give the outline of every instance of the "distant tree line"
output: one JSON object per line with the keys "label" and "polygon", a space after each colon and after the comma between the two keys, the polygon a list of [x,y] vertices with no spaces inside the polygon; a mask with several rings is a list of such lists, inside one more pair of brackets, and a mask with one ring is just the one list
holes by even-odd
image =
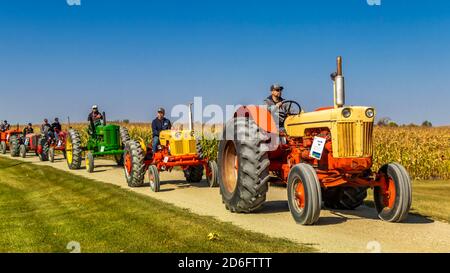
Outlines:
{"label": "distant tree line", "polygon": [[418,126],[427,127],[433,127],[432,123],[430,121],[426,120],[420,125],[419,125],[412,123],[408,124],[404,124],[400,125],[388,117],[383,117],[379,119],[378,120],[376,124],[377,126],[396,127],[402,126],[409,127],[420,127]]}

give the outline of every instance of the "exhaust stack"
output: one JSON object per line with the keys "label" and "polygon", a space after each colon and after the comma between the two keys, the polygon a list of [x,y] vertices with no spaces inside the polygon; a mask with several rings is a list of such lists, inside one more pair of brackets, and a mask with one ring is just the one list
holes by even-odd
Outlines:
{"label": "exhaust stack", "polygon": [[337,58],[337,70],[334,74],[333,72],[332,78],[334,82],[334,107],[336,108],[343,107],[345,104],[345,83],[342,71],[342,57],[340,56],[338,57]]}
{"label": "exhaust stack", "polygon": [[192,107],[193,103],[189,103],[188,105],[189,111],[189,130],[192,131],[194,130],[194,124],[192,111]]}

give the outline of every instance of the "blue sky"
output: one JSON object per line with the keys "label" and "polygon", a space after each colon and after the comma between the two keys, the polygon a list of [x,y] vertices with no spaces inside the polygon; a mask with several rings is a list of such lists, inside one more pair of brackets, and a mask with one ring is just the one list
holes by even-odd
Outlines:
{"label": "blue sky", "polygon": [[152,120],[156,107],[163,106],[170,109],[173,105],[192,101],[194,96],[203,96],[204,103],[227,104],[258,104],[267,96],[270,83],[277,82],[285,85],[285,98],[298,100],[306,110],[332,104],[332,93],[329,75],[335,68],[335,56],[343,55],[348,104],[376,106],[379,118],[387,116],[400,123],[421,122],[428,119],[437,125],[450,124],[450,3],[446,1],[382,0],[380,6],[370,6],[363,0],[268,1],[260,0],[180,0],[150,1],[100,0],[81,0],[81,6],[68,6],[65,0],[0,0],[0,119],[7,119],[11,122],[39,122],[44,118],[58,116],[63,119],[68,116],[73,120],[85,120],[91,104],[99,104],[111,119]]}

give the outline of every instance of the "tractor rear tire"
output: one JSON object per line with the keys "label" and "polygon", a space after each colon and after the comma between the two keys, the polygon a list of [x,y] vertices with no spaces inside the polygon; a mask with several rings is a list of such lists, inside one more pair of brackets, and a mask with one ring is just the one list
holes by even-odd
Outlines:
{"label": "tractor rear tire", "polygon": [[218,166],[216,162],[214,161],[209,161],[208,164],[210,171],[210,175],[208,176],[207,174],[207,180],[209,187],[213,188],[218,186]]}
{"label": "tractor rear tire", "polygon": [[94,171],[95,166],[94,163],[94,157],[92,153],[90,152],[89,151],[86,155],[85,161],[86,165],[86,169],[88,173],[93,173]]}
{"label": "tractor rear tire", "polygon": [[79,169],[81,168],[82,160],[82,155],[83,149],[81,145],[81,137],[78,131],[74,130],[75,129],[70,129],[68,132],[66,140],[66,159],[69,169],[76,170],[74,169]]}
{"label": "tractor rear tire", "polygon": [[48,161],[49,151],[49,144],[46,138],[45,137],[41,137],[39,141],[39,145],[43,148],[42,149],[41,153],[38,154],[40,161]]}
{"label": "tractor rear tire", "polygon": [[129,187],[141,187],[144,183],[145,171],[146,173],[144,158],[145,160],[145,155],[140,144],[137,141],[131,140],[125,144],[124,155],[124,171],[126,180]]}
{"label": "tractor rear tire", "polygon": [[[244,118],[236,118],[229,121],[223,131],[223,137],[219,145],[218,158],[218,181],[223,202],[226,208],[232,212],[243,213],[248,213],[259,209],[265,202],[268,189],[269,175],[269,168],[270,162],[268,156],[268,151],[262,146],[270,139],[264,131],[263,133],[252,119]],[[233,139],[228,139],[231,132],[233,135]]]}
{"label": "tractor rear tire", "polygon": [[55,158],[55,151],[53,147],[51,147],[49,148],[48,157],[49,157],[49,161],[53,163]]}
{"label": "tractor rear tire", "polygon": [[129,141],[131,140],[128,129],[125,127],[120,127],[119,132],[120,130],[120,135],[123,146],[124,145]]}
{"label": "tractor rear tire", "polygon": [[20,147],[19,138],[15,135],[11,135],[9,142],[10,146],[10,153],[12,157],[18,157],[20,152]]}
{"label": "tractor rear tire", "polygon": [[325,207],[332,209],[347,210],[353,210],[362,205],[367,196],[367,187],[338,187],[332,188],[327,190],[323,192],[322,198],[324,202]]}
{"label": "tractor rear tire", "polygon": [[185,177],[187,182],[196,183],[201,181],[203,176],[203,169],[204,171],[203,165],[200,165],[196,166],[191,166],[186,170],[184,172]]}
{"label": "tractor rear tire", "polygon": [[124,156],[123,154],[121,155],[114,155],[114,157],[115,161],[118,166],[123,166],[124,164]]}
{"label": "tractor rear tire", "polygon": [[20,147],[20,157],[25,158],[26,158],[27,152],[27,147],[23,144],[21,144]]}
{"label": "tractor rear tire", "polygon": [[151,190],[154,192],[159,192],[160,190],[160,179],[159,172],[156,166],[154,165],[150,165],[148,169],[150,185]]}
{"label": "tractor rear tire", "polygon": [[316,223],[320,217],[321,205],[321,187],[316,172],[313,167],[307,164],[301,163],[294,166],[289,172],[287,189],[288,195],[288,203],[291,214],[297,223],[303,225],[312,225]]}
{"label": "tractor rear tire", "polygon": [[403,166],[397,163],[392,163],[384,165],[380,168],[379,173],[385,176],[386,182],[384,187],[374,187],[374,202],[380,219],[390,222],[401,222],[407,218],[411,206],[412,198],[412,191],[411,180],[408,173]]}
{"label": "tractor rear tire", "polygon": [[3,140],[0,144],[0,150],[1,154],[6,154],[7,148],[6,142],[4,141]]}

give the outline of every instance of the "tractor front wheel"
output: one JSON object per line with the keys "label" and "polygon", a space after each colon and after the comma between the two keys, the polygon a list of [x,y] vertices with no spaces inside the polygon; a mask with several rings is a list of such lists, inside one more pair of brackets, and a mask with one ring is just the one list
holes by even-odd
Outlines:
{"label": "tractor front wheel", "polygon": [[27,151],[27,147],[23,144],[21,145],[20,146],[20,157],[25,158],[26,158]]}
{"label": "tractor front wheel", "polygon": [[81,144],[81,137],[78,131],[71,129],[68,133],[67,135],[65,149],[66,155],[66,159],[69,169],[79,169],[81,168],[82,158],[82,154],[83,150]]}
{"label": "tractor front wheel", "polygon": [[127,181],[129,187],[138,187],[144,185],[145,169],[145,164],[144,160],[145,156],[141,146],[137,141],[131,140],[125,144],[124,155],[124,169],[125,177]]}
{"label": "tractor front wheel", "polygon": [[10,153],[12,157],[16,157],[19,156],[20,148],[19,138],[15,135],[12,135],[10,138],[9,142],[10,144]]}
{"label": "tractor front wheel", "polygon": [[50,147],[49,150],[48,154],[49,160],[49,161],[53,163],[54,161],[55,155],[55,151],[53,147]]}
{"label": "tractor front wheel", "polygon": [[153,192],[159,192],[160,190],[160,179],[159,172],[156,166],[154,165],[150,165],[148,170],[149,176],[150,187]]}
{"label": "tractor front wheel", "polygon": [[217,187],[218,185],[218,166],[216,162],[214,161],[210,161],[208,162],[209,174],[207,172],[207,180],[209,187]]}
{"label": "tractor front wheel", "polygon": [[90,152],[89,151],[86,155],[85,161],[86,165],[86,168],[87,172],[92,173],[94,172],[94,157],[92,153]]}
{"label": "tractor front wheel", "polygon": [[380,168],[379,173],[381,176],[381,186],[374,187],[374,201],[376,209],[377,209],[379,218],[385,221],[392,222],[400,222],[406,219],[411,206],[412,198],[412,191],[411,180],[408,173],[403,166],[397,163],[391,163],[385,165]]}
{"label": "tractor front wheel", "polygon": [[43,137],[39,140],[39,144],[40,148],[39,147],[40,152],[39,152],[38,156],[40,160],[41,161],[48,161],[49,151],[49,146],[48,142],[45,137]]}
{"label": "tractor front wheel", "polygon": [[0,151],[2,154],[6,154],[7,148],[6,142],[4,141],[3,140],[0,144]]}
{"label": "tractor front wheel", "polygon": [[301,163],[294,166],[289,172],[287,189],[288,193],[288,203],[291,214],[297,223],[303,225],[314,225],[318,220],[320,215],[321,205],[321,189],[318,177],[313,167],[307,164]]}

